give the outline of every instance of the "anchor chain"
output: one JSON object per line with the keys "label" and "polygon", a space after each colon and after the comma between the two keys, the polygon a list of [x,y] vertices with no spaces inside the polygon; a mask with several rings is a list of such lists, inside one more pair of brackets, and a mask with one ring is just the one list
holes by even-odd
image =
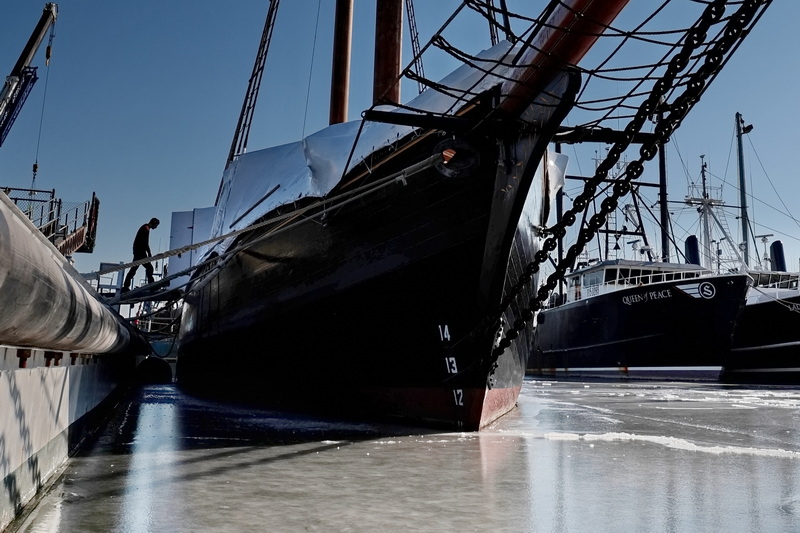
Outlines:
{"label": "anchor chain", "polygon": [[[539,289],[494,349],[487,363],[494,368],[498,358],[524,328],[565,275],[568,269],[606,221],[609,214],[617,208],[618,202],[631,188],[631,181],[640,177],[644,169],[644,162],[652,160],[699,99],[709,80],[721,70],[726,55],[733,48],[735,43],[746,35],[745,29],[752,21],[762,5],[768,4],[771,0],[745,0],[737,11],[728,19],[722,36],[705,54],[705,62],[688,79],[685,90],[668,106],[669,114],[657,123],[653,138],[641,146],[638,159],[629,163],[624,171],[614,183],[612,194],[603,200],[599,211],[592,216],[586,227],[580,230],[576,243],[571,246],[563,260],[556,265],[555,271]],[[688,65],[692,58],[692,53],[704,44],[709,29],[721,20],[724,14],[727,0],[715,0],[709,3],[694,27],[690,29],[680,52],[671,59],[665,73],[654,85],[647,99],[640,105],[634,118],[626,126],[623,139],[614,144],[603,161],[597,168],[594,176],[587,181],[581,194],[576,197],[572,206],[552,228],[548,237],[501,304],[499,311],[485,322],[487,328],[498,323],[503,312],[529,283],[566,233],[566,229],[574,224],[578,214],[584,210],[593,199],[599,185],[603,182],[649,117],[654,115],[663,106],[662,100],[674,84],[677,77]]]}

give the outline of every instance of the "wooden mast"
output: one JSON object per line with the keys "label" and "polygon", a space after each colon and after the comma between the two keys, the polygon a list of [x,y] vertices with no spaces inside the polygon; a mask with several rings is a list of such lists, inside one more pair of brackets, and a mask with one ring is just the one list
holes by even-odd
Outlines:
{"label": "wooden mast", "polygon": [[374,66],[373,104],[398,104],[400,100],[400,89],[399,78],[401,67],[402,30],[402,14],[403,0],[377,0]]}
{"label": "wooden mast", "polygon": [[351,56],[352,29],[353,15],[353,0],[337,0],[335,12],[331,89],[330,114],[329,121],[331,125],[347,121],[348,109],[349,83]]}

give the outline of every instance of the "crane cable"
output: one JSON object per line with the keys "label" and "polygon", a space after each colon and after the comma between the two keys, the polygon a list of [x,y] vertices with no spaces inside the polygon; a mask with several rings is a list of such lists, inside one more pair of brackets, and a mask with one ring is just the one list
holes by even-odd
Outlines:
{"label": "crane cable", "polygon": [[55,35],[55,19],[51,26],[48,44],[46,49],[45,64],[46,68],[45,79],[45,85],[43,93],[42,104],[40,116],[39,127],[35,157],[35,161],[32,170],[32,175],[31,190],[35,190],[35,182],[38,171],[38,157],[40,148],[46,99],[49,76],[49,70],[52,47],[52,45]]}

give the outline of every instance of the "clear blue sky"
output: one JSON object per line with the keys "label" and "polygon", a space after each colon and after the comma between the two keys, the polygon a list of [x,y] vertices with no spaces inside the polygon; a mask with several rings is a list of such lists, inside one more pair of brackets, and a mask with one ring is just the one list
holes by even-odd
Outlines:
{"label": "clear blue sky", "polygon": [[[213,205],[261,33],[268,1],[144,0],[123,3],[94,0],[61,0],[50,68],[44,68],[43,46],[35,61],[41,77],[4,145],[0,149],[0,186],[31,187],[32,163],[39,157],[38,189],[53,189],[66,201],[84,201],[95,191],[102,202],[97,244],[94,254],[75,254],[78,271],[96,271],[100,262],[130,261],[131,241],[139,225],[156,215],[163,223],[150,237],[154,253],[168,249],[171,212]],[[754,195],[782,209],[773,185],[790,211],[800,204],[800,188],[796,183],[795,132],[800,112],[793,96],[800,72],[794,24],[800,17],[800,2],[776,0],[676,135],[668,151],[671,200],[684,198],[687,172],[694,178],[699,172],[699,154],[705,154],[712,175],[735,183],[736,168],[731,149],[734,113],[738,111],[755,127],[748,140],[748,168],[755,188]],[[312,48],[318,0],[285,0],[282,4],[249,146],[250,150],[292,141],[327,125],[330,46],[327,39],[334,1],[322,0],[315,56]],[[0,0],[0,74],[7,76],[32,31],[45,3],[37,0]],[[372,37],[373,1],[356,3],[353,76],[350,114],[353,119],[369,104],[372,55],[366,44]],[[800,226],[756,201],[753,218],[785,242],[790,267],[797,267],[800,256]],[[429,36],[457,2],[453,0],[420,0],[415,3],[421,38]],[[569,171],[587,173],[593,162],[573,160]]]}

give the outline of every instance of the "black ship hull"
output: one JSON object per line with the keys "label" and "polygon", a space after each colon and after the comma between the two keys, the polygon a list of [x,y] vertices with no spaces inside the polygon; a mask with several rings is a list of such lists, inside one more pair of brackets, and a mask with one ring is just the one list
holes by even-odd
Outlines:
{"label": "black ship hull", "polygon": [[[470,430],[479,429],[514,407],[519,392],[532,339],[531,320],[500,356],[492,354],[505,328],[515,322],[536,285],[526,287],[502,313],[502,320],[486,320],[496,314],[502,299],[536,252],[539,238],[534,228],[547,208],[547,184],[533,179],[552,132],[567,112],[579,84],[576,74],[564,74],[530,107],[525,118],[539,127],[501,142],[491,136],[469,139],[474,168],[448,174],[432,168],[410,175],[365,197],[327,209],[338,198],[335,192],[303,221],[269,227],[239,243],[242,249],[199,276],[185,298],[177,373],[178,384],[190,390],[272,403],[284,407],[356,416],[366,415],[400,417],[413,422]],[[439,133],[420,136],[389,153],[369,179],[377,181],[431,156],[442,138]]]}
{"label": "black ship hull", "polygon": [[[678,282],[665,282],[611,292],[542,311],[539,315],[534,347],[528,366],[528,374],[544,376],[702,380],[719,380],[724,358],[730,346],[735,324],[744,306],[748,282],[747,275],[726,275],[700,278]],[[707,299],[703,294],[714,296]]]}
{"label": "black ship hull", "polygon": [[734,333],[732,347],[726,358],[723,380],[728,382],[753,383],[794,384],[800,383],[800,313],[800,297],[795,289],[793,296],[783,297],[746,305]]}

